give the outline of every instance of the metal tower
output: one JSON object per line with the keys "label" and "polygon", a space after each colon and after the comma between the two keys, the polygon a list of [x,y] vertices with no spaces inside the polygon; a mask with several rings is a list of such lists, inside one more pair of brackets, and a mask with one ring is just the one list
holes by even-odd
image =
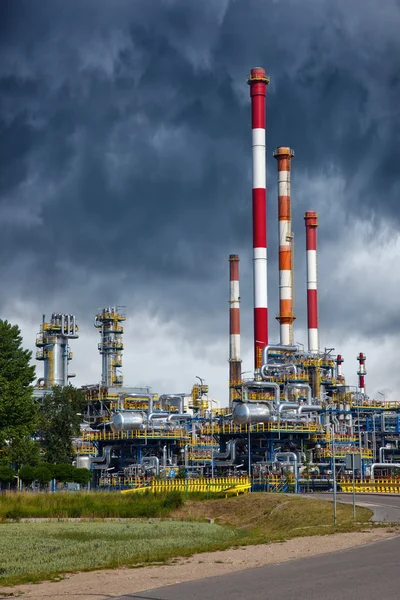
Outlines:
{"label": "metal tower", "polygon": [[126,318],[124,307],[118,306],[103,308],[95,317],[94,325],[99,331],[101,337],[101,341],[98,346],[102,359],[102,372],[101,385],[104,387],[120,387],[123,383],[123,377],[119,370],[122,366],[122,361],[123,341],[122,343],[123,327],[121,324]]}
{"label": "metal tower", "polygon": [[76,317],[72,315],[57,313],[53,313],[49,322],[46,322],[45,315],[43,315],[43,321],[40,327],[40,331],[36,340],[36,345],[38,349],[35,359],[44,361],[44,369],[43,388],[51,388],[56,385],[61,386],[68,386],[68,379],[76,376],[68,371],[68,364],[73,356],[69,348],[68,340],[78,338],[78,328],[76,324]]}

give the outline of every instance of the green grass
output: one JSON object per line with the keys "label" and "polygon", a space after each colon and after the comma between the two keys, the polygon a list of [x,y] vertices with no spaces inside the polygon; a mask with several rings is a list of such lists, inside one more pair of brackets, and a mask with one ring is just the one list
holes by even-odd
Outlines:
{"label": "green grass", "polygon": [[28,493],[0,494],[0,519],[43,518],[124,518],[147,517],[162,517],[183,504],[183,496],[177,492],[172,492],[161,494],[146,493],[142,494],[123,495],[118,492],[99,492],[97,493],[68,493],[40,494]]}
{"label": "green grass", "polygon": [[[25,494],[0,497],[0,514],[5,515],[10,508],[10,499],[14,500],[13,511],[17,503],[22,516],[48,517],[120,517],[129,516],[172,517],[168,520],[138,520],[91,522],[3,522],[0,526],[0,586],[55,578],[69,572],[166,562],[177,556],[187,556],[196,552],[209,551],[240,545],[277,542],[300,536],[323,535],[364,529],[372,514],[368,509],[357,507],[357,522],[352,521],[352,505],[338,504],[338,525],[333,527],[333,504],[322,500],[303,498],[292,495],[256,493],[229,498],[216,498],[208,501],[191,499],[184,503],[180,494],[127,496],[113,493],[95,493],[91,494]],[[214,519],[214,525],[204,521]]]}
{"label": "green grass", "polygon": [[358,531],[364,529],[372,514],[369,509],[357,507],[356,522],[353,521],[352,506],[338,503],[337,511],[338,519],[337,527],[333,523],[333,504],[324,500],[304,498],[293,495],[279,494],[253,493],[248,495],[224,499],[215,499],[205,502],[188,501],[173,513],[173,517],[185,520],[197,520],[214,519],[216,523],[231,527],[247,535],[242,543],[254,544],[285,540],[300,536],[323,535],[338,532]]}
{"label": "green grass", "polygon": [[131,521],[122,522],[91,522],[3,523],[0,527],[0,585],[4,586],[27,582],[38,582],[45,579],[53,579],[65,572],[71,572],[160,562],[164,562],[174,556],[183,556],[206,550],[212,550],[229,545],[237,536],[233,530],[213,524],[195,522],[151,521]]}

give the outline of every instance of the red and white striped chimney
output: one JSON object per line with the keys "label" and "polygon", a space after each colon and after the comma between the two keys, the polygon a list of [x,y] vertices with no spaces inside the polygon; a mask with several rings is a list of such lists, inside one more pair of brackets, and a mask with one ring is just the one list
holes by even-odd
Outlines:
{"label": "red and white striped chimney", "polygon": [[359,385],[360,393],[365,394],[365,380],[366,370],[365,366],[366,356],[362,353],[360,352],[357,358],[359,362],[359,369],[357,373],[359,377]]}
{"label": "red and white striped chimney", "polygon": [[307,269],[307,301],[308,323],[308,348],[309,352],[318,353],[319,351],[318,311],[317,284],[317,229],[318,223],[317,219],[318,215],[313,211],[308,211],[305,213],[306,241]]}
{"label": "red and white striped chimney", "polygon": [[262,360],[262,348],[268,344],[268,319],[267,296],[267,226],[266,203],[266,138],[265,134],[266,124],[266,87],[270,81],[263,68],[253,68],[247,81],[250,86],[252,121],[253,180],[252,202],[253,212],[253,274],[254,296],[254,341],[255,369],[261,368]]}
{"label": "red and white striped chimney", "polygon": [[273,153],[278,163],[278,209],[279,231],[279,291],[280,311],[277,319],[280,324],[280,343],[284,345],[293,345],[293,322],[295,318],[293,315],[293,283],[292,260],[292,246],[293,236],[291,228],[291,187],[290,178],[291,160],[294,156],[294,151],[287,147],[279,147]]}
{"label": "red and white striped chimney", "polygon": [[339,381],[343,380],[342,367],[342,365],[344,361],[341,355],[339,354],[338,354],[336,359],[337,371],[337,377],[338,381]]}
{"label": "red and white striped chimney", "polygon": [[230,407],[235,396],[235,391],[233,387],[241,382],[241,363],[240,340],[240,304],[239,281],[239,255],[230,255],[229,259],[230,265],[230,341],[229,364],[229,379],[230,393],[229,395]]}

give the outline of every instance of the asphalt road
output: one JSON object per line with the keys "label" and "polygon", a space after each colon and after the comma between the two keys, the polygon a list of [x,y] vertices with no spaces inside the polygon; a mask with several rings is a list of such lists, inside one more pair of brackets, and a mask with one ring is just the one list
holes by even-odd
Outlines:
{"label": "asphalt road", "polygon": [[336,552],[306,559],[301,559],[275,565],[270,565],[240,572],[156,589],[118,597],[118,600],[211,600],[217,598],[229,598],[229,600],[275,600],[280,597],[286,600],[373,600],[380,598],[386,600],[400,600],[400,571],[398,567],[400,551],[400,535],[387,540],[348,550]]}
{"label": "asphalt road", "polygon": [[[378,522],[384,522],[391,523],[400,522],[400,496],[398,495],[366,494],[356,494],[356,505],[364,506],[373,510],[374,514],[371,521]],[[340,502],[351,503],[354,501],[351,493],[349,494],[338,493],[337,497]],[[333,493],[318,493],[311,495],[306,495],[310,497],[323,499],[333,501]],[[400,589],[399,591],[399,599],[400,597]]]}

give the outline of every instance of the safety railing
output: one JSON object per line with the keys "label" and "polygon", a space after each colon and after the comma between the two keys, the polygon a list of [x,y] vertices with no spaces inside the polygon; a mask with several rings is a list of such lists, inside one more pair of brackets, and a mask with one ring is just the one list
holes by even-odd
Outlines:
{"label": "safety railing", "polygon": [[[383,479],[366,480],[362,481],[356,478],[354,485],[355,492],[360,493],[389,493],[400,494],[400,479],[396,478],[385,478]],[[338,484],[342,492],[353,492],[353,480],[343,480],[338,482]]]}
{"label": "safety railing", "polygon": [[122,494],[143,492],[162,493],[176,491],[183,493],[221,493],[238,495],[240,493],[245,493],[249,491],[251,487],[251,481],[247,478],[227,477],[225,478],[212,478],[186,479],[154,480],[149,484],[131,488],[131,489],[122,490]]}

